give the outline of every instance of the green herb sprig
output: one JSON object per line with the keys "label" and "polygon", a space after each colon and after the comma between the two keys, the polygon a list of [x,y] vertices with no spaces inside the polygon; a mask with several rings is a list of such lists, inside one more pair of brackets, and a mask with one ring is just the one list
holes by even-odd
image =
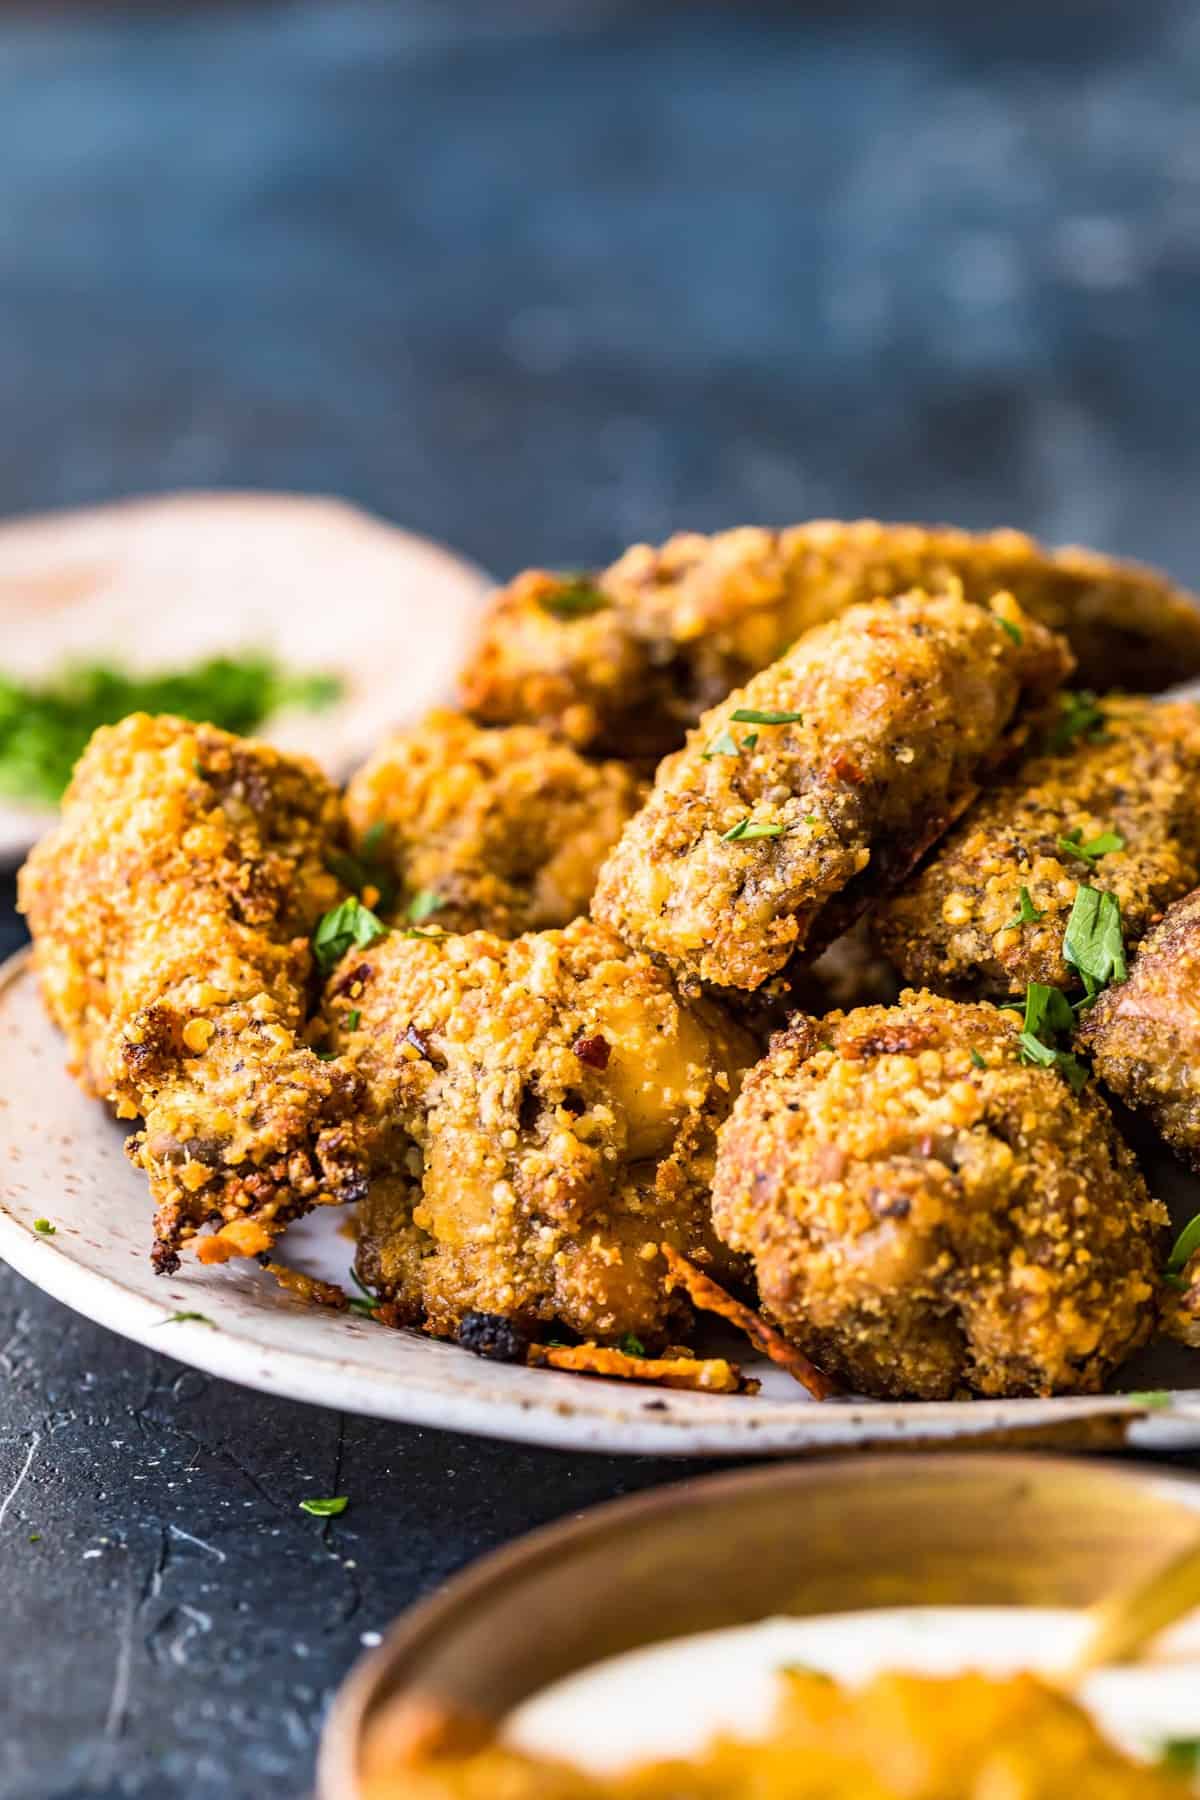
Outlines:
{"label": "green herb sprig", "polygon": [[1124,982],[1128,973],[1120,905],[1114,894],[1081,884],[1077,889],[1062,944],[1064,960],[1079,973],[1086,990],[1086,1004],[1090,1004],[1102,990],[1112,982]]}
{"label": "green herb sprig", "polygon": [[300,1500],[299,1509],[314,1517],[325,1518],[335,1517],[344,1512],[349,1502],[347,1495],[328,1498],[315,1498]]}
{"label": "green herb sprig", "polygon": [[764,710],[749,708],[738,708],[730,715],[733,722],[773,726],[803,722],[803,715],[802,711],[785,710]]}
{"label": "green herb sprig", "polygon": [[311,941],[314,958],[320,971],[327,974],[352,946],[365,949],[386,935],[388,929],[378,917],[355,896],[351,896],[323,916],[314,929]]}
{"label": "green herb sprig", "polygon": [[553,590],[538,596],[538,603],[542,610],[562,623],[610,609],[612,603],[591,578],[583,574],[570,574],[562,576],[560,585]]}
{"label": "green herb sprig", "polygon": [[1092,742],[1103,742],[1107,736],[1105,714],[1097,703],[1096,695],[1088,690],[1064,690],[1057,697],[1059,716],[1046,737],[1045,748],[1051,752],[1061,751],[1080,738]]}
{"label": "green herb sprig", "polygon": [[786,829],[784,823],[772,823],[753,820],[747,815],[721,837],[724,842],[739,842],[760,839],[776,838],[783,835]]}
{"label": "green herb sprig", "polygon": [[1007,921],[1003,929],[1013,929],[1021,925],[1038,923],[1046,916],[1044,910],[1037,908],[1033,901],[1027,886],[1021,885],[1019,889],[1018,906],[1013,918]]}
{"label": "green herb sprig", "polygon": [[1077,829],[1058,838],[1057,847],[1064,855],[1086,862],[1092,869],[1101,857],[1111,852],[1124,849],[1126,840],[1118,833],[1108,829],[1087,842],[1082,842],[1082,828]]}

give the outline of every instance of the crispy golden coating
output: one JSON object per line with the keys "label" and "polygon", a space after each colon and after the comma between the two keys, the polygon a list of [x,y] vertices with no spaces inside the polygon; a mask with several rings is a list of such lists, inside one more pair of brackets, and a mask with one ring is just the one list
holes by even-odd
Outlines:
{"label": "crispy golden coating", "polygon": [[1099,1094],[1091,1086],[1076,1096],[1054,1070],[1021,1063],[1017,1018],[984,1004],[965,1005],[909,991],[896,1006],[796,1022],[749,1077],[722,1133],[713,1196],[716,1227],[733,1248],[753,1256],[764,1306],[819,1364],[870,1395],[945,1399],[965,1390],[992,1396],[1094,1391],[1154,1328],[1163,1206],[1152,1199]]}
{"label": "crispy golden coating", "polygon": [[1088,687],[1155,691],[1200,672],[1200,615],[1190,597],[1153,571],[1072,548],[1050,553],[1020,532],[1000,531],[980,536],[945,527],[818,521],[779,531],[747,526],[715,535],[679,534],[660,548],[637,545],[593,581],[594,611],[572,608],[578,580],[531,570],[495,598],[480,644],[462,679],[463,705],[484,722],[541,722],[580,744],[599,744],[618,754],[659,756],[677,747],[698,716],[779,656],[802,633],[861,602],[919,588],[941,592],[960,584],[967,599],[985,603],[1000,591],[1011,592],[1025,611],[1068,637],[1079,664],[1079,680]]}
{"label": "crispy golden coating", "polygon": [[822,1674],[798,1670],[785,1675],[786,1690],[771,1731],[757,1742],[721,1737],[694,1758],[647,1764],[608,1777],[593,1777],[561,1763],[544,1762],[498,1743],[455,1749],[451,1743],[421,1756],[419,1735],[399,1705],[375,1721],[368,1745],[363,1789],[365,1800],[1062,1800],[1071,1793],[1097,1800],[1175,1800],[1192,1791],[1186,1774],[1133,1762],[1106,1740],[1077,1702],[1031,1674],[1000,1678],[971,1673],[945,1677],[883,1672],[858,1689],[843,1687]]}
{"label": "crispy golden coating", "polygon": [[455,1335],[469,1314],[496,1315],[528,1327],[554,1323],[609,1344],[632,1331],[651,1349],[663,1343],[676,1305],[667,1298],[660,1239],[710,1267],[731,1266],[712,1234],[708,1205],[716,1132],[755,1048],[714,1006],[682,1004],[663,972],[585,919],[565,928],[504,941],[488,933],[420,938],[397,934],[345,959],[325,999],[332,1043],[366,1085],[374,1178],[360,1214],[360,1271],[379,1293],[438,1335]]}
{"label": "crispy golden coating", "polygon": [[324,864],[342,829],[338,795],[314,765],[218,730],[172,718],[135,715],[94,735],[64,800],[62,823],[32,854],[21,875],[20,898],[32,930],[42,991],[50,1013],[67,1035],[73,1072],[87,1090],[145,1126],[128,1142],[132,1159],[146,1171],[157,1207],[155,1258],[161,1268],[174,1267],[179,1245],[208,1225],[218,1228],[200,1250],[207,1260],[267,1249],[279,1228],[313,1204],[357,1198],[364,1187],[350,1125],[361,1096],[352,1077],[318,1059],[304,1041],[310,929],[342,892]]}
{"label": "crispy golden coating", "polygon": [[1128,1105],[1147,1114],[1160,1134],[1184,1160],[1200,1171],[1200,888],[1176,902],[1144,940],[1126,981],[1108,988],[1082,1022],[1080,1040],[1102,1081]]}
{"label": "crispy golden coating", "polygon": [[[1078,976],[1063,960],[1063,936],[1080,882],[1111,892],[1119,899],[1126,949],[1133,949],[1171,903],[1200,881],[1200,707],[1187,703],[1158,703],[1135,696],[1102,701],[1103,736],[1085,736],[1057,753],[1039,755],[981,798],[924,865],[874,916],[875,940],[908,981],[961,997],[1020,994],[1030,980],[1065,989],[1078,985]],[[1091,864],[1063,844],[1074,831],[1085,846],[1112,831],[1125,842]],[[1039,918],[1021,920],[1020,889],[1024,886]]]}
{"label": "crispy golden coating", "polygon": [[587,911],[600,863],[645,795],[645,786],[629,767],[617,762],[590,762],[537,726],[482,729],[460,714],[439,709],[420,726],[392,737],[352,780],[346,794],[347,814],[360,849],[382,831],[384,853],[399,885],[399,915],[404,918],[415,895],[435,896],[440,903],[432,917],[447,930],[487,929],[507,938],[528,930],[561,927]]}
{"label": "crispy golden coating", "polygon": [[[749,990],[758,989],[798,954],[833,940],[871,900],[895,885],[973,797],[975,777],[1010,744],[1025,701],[1042,699],[1062,678],[1070,662],[1063,642],[1001,598],[992,612],[955,596],[911,595],[858,607],[809,633],[782,658],[705,716],[683,750],[661,763],[648,802],[632,820],[601,870],[592,913],[631,944],[661,956],[681,979]],[[780,722],[753,722],[761,714],[800,715]]]}

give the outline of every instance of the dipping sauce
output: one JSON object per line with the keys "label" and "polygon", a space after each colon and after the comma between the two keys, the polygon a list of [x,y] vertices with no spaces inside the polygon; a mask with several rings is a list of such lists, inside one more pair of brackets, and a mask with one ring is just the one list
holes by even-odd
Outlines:
{"label": "dipping sauce", "polygon": [[[1083,1612],[1011,1607],[910,1607],[821,1616],[769,1618],[753,1625],[671,1640],[590,1666],[545,1689],[509,1715],[499,1741],[539,1758],[560,1759],[595,1774],[611,1774],[653,1759],[695,1756],[719,1733],[754,1739],[770,1731],[778,1701],[780,1670],[792,1667],[824,1672],[847,1686],[859,1686],[881,1671],[898,1670],[946,1676],[972,1669],[997,1676],[1028,1670],[1051,1674],[1067,1666],[1082,1644],[1090,1623]],[[1082,1685],[1078,1696],[1110,1739],[1136,1754],[1155,1757],[1168,1740],[1200,1737],[1200,1612],[1157,1641],[1146,1662],[1097,1672]]]}

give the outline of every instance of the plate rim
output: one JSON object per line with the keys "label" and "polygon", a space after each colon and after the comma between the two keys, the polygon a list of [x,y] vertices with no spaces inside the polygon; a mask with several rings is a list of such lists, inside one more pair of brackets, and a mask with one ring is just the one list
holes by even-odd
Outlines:
{"label": "plate rim", "polygon": [[[410,1425],[569,1451],[690,1458],[785,1457],[812,1452],[970,1444],[974,1440],[1050,1432],[1085,1443],[1099,1422],[1124,1433],[1130,1448],[1181,1449],[1200,1446],[1200,1390],[1172,1389],[1173,1407],[1149,1410],[1128,1394],[939,1402],[757,1402],[751,1397],[692,1395],[546,1370],[512,1369],[528,1389],[503,1395],[442,1379],[433,1360],[429,1376],[385,1376],[357,1364],[352,1356],[268,1344],[226,1323],[177,1322],[168,1346],[158,1334],[175,1309],[167,1295],[159,1302],[112,1274],[92,1268],[55,1237],[38,1234],[17,1216],[0,1190],[0,1258],[35,1287],[113,1333],[219,1379],[286,1399]],[[0,963],[0,1018],[9,995],[36,978],[32,949],[27,945]],[[431,1349],[456,1349],[412,1335]]]}

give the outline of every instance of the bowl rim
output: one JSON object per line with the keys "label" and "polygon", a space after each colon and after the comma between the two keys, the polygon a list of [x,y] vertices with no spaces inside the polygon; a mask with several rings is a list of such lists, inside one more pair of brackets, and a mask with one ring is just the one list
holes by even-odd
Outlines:
{"label": "bowl rim", "polygon": [[395,1666],[452,1626],[457,1615],[476,1606],[481,1597],[521,1583],[531,1571],[585,1543],[623,1530],[669,1510],[676,1512],[771,1488],[787,1490],[852,1472],[858,1481],[901,1481],[906,1473],[952,1472],[965,1466],[1006,1479],[1056,1468],[1085,1481],[1093,1477],[1133,1489],[1155,1489],[1200,1513],[1200,1472],[1129,1462],[1110,1457],[1083,1457],[1039,1452],[933,1451],[883,1455],[864,1453],[761,1464],[665,1482],[650,1489],[604,1501],[541,1526],[465,1565],[431,1592],[411,1604],[388,1626],[381,1643],[355,1662],[335,1694],[320,1739],[316,1769],[316,1800],[351,1800],[358,1794],[357,1767],[364,1731],[375,1707],[392,1696],[381,1692]]}

